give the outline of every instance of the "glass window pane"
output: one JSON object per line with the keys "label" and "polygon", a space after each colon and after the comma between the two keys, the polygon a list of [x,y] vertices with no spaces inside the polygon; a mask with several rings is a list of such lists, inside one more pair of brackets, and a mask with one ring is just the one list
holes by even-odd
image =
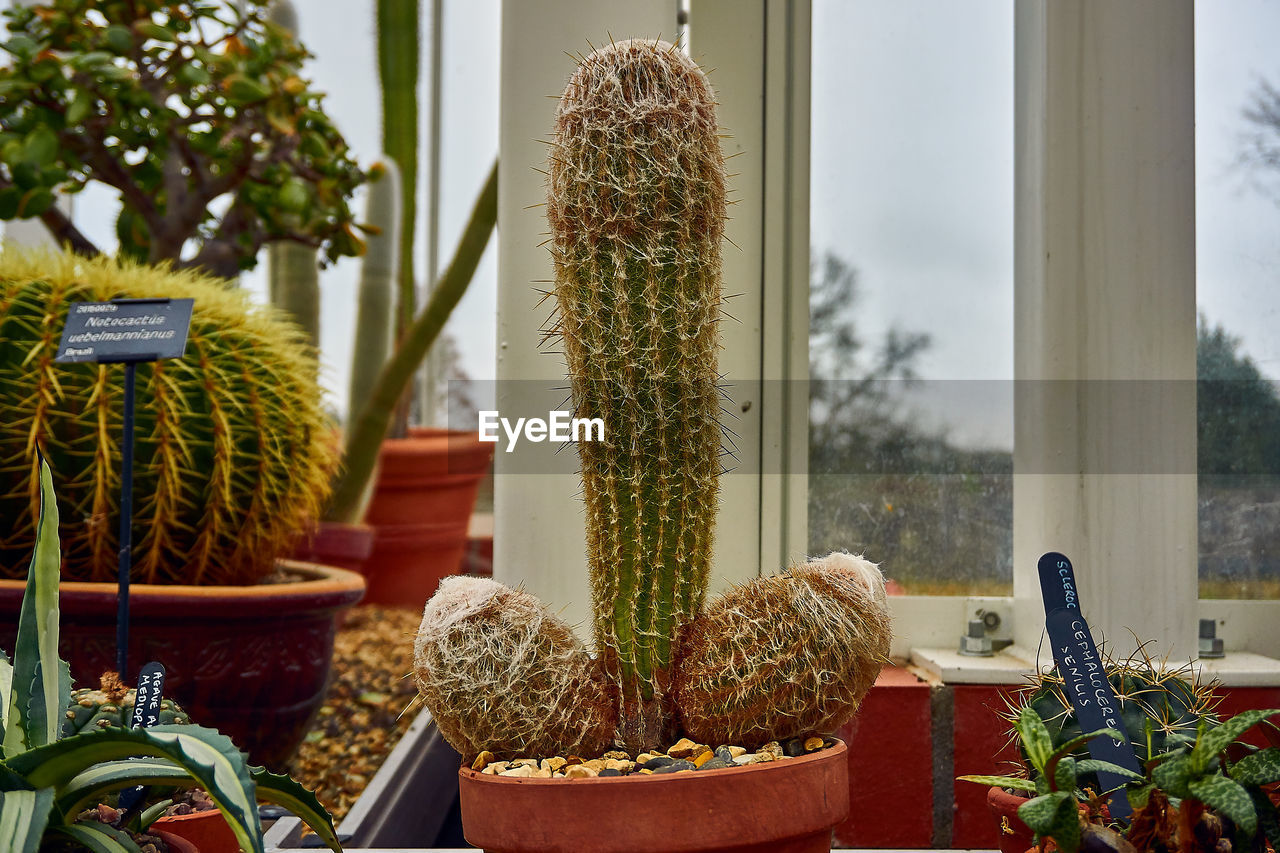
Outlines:
{"label": "glass window pane", "polygon": [[809,552],[842,548],[867,554],[902,591],[913,594],[1010,593],[1011,587],[1012,516],[1013,3],[959,4],[936,0],[885,3],[874,0],[814,0],[813,13],[811,188],[811,252]]}

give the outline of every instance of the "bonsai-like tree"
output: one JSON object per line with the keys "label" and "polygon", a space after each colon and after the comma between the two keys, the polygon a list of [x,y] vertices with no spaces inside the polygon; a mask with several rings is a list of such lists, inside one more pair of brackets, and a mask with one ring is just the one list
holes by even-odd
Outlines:
{"label": "bonsai-like tree", "polygon": [[264,16],[262,3],[250,0],[242,8],[207,2],[55,0],[6,10],[10,63],[0,70],[0,220],[40,217],[57,240],[88,256],[100,252],[55,203],[55,192],[76,193],[95,180],[119,192],[121,208],[116,228],[121,254],[150,262],[168,261],[228,278],[254,265],[259,248],[272,241],[288,240],[318,248],[330,260],[364,251],[346,200],[365,177],[349,154],[346,143],[322,108],[323,97],[301,74],[308,52]]}

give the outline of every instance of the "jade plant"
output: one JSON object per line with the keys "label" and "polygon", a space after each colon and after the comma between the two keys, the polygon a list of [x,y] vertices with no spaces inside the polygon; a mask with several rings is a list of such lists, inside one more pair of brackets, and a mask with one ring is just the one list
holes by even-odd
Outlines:
{"label": "jade plant", "polygon": [[614,742],[633,752],[669,744],[680,733],[703,742],[751,745],[837,727],[850,718],[887,658],[890,633],[883,579],[874,563],[840,552],[731,589],[709,605],[706,600],[722,452],[717,355],[722,302],[720,253],[725,219],[725,176],[712,90],[702,71],[678,49],[664,42],[631,40],[603,47],[582,60],[559,102],[550,157],[548,200],[557,312],[553,325],[567,359],[575,416],[604,419],[604,440],[579,443],[593,612],[594,657],[569,627],[528,594],[482,578],[447,578],[427,605],[415,644],[415,672],[424,701],[445,736],[463,755],[597,754]]}
{"label": "jade plant", "polygon": [[229,278],[254,264],[259,247],[279,240],[312,247],[331,260],[360,254],[363,244],[346,201],[365,176],[350,156],[346,143],[323,108],[323,97],[302,74],[308,53],[280,27],[266,21],[261,2],[226,3],[156,0],[49,0],[40,4],[22,3],[4,11],[9,35],[2,46],[10,58],[0,69],[0,220],[40,217],[57,240],[88,256],[100,251],[55,202],[55,193],[74,193],[95,182],[118,192],[122,207],[115,227],[122,255],[152,262],[166,261]]}
{"label": "jade plant", "polygon": [[64,715],[72,697],[68,664],[58,659],[59,619],[59,518],[49,465],[40,459],[36,480],[39,514],[12,662],[0,653],[0,727],[4,730],[0,765],[0,833],[7,851],[34,853],[46,840],[63,839],[91,850],[136,853],[140,850],[127,833],[97,821],[78,819],[87,810],[111,802],[118,791],[144,786],[171,788],[202,787],[222,813],[243,851],[263,853],[264,847],[257,805],[258,799],[282,805],[305,820],[330,849],[341,851],[329,816],[312,794],[287,777],[247,765],[244,754],[216,730],[190,724],[165,723],[146,728],[95,725],[69,736],[63,731]]}
{"label": "jade plant", "polygon": [[119,297],[192,297],[195,301],[185,357],[138,366],[135,469],[133,581],[146,583],[253,584],[274,570],[275,559],[288,553],[294,539],[321,512],[337,460],[310,354],[298,332],[269,307],[251,305],[247,294],[192,271],[173,271],[124,260],[86,259],[70,253],[10,248],[0,252],[0,412],[0,516],[7,526],[0,533],[0,576],[22,578],[37,528],[39,497],[32,486],[38,447],[66,477],[59,494],[63,517],[64,579],[114,582],[118,568],[119,482],[123,407],[118,366],[53,362],[70,302],[104,301]]}

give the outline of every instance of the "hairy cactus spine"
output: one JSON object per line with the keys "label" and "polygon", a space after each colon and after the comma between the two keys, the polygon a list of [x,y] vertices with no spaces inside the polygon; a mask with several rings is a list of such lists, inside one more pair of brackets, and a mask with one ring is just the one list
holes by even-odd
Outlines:
{"label": "hairy cactus spine", "polygon": [[707,585],[721,452],[717,360],[721,291],[720,245],[725,219],[724,161],[719,144],[713,92],[702,71],[680,51],[664,42],[629,40],[598,49],[579,64],[558,105],[550,163],[547,213],[551,228],[558,330],[565,350],[576,416],[604,418],[605,440],[579,444],[587,517],[587,545],[594,609],[594,636],[607,672],[621,695],[619,739],[631,749],[655,747],[671,734],[674,721],[669,695],[676,630],[701,610]]}
{"label": "hairy cactus spine", "polygon": [[121,261],[11,248],[0,255],[0,433],[0,575],[24,577],[38,517],[38,497],[32,486],[37,443],[63,477],[57,498],[64,520],[62,577],[71,580],[112,581],[116,574],[122,398],[119,375],[111,365],[55,364],[54,359],[69,303],[128,297],[193,297],[195,304],[185,357],[139,366],[136,432],[134,582],[249,584],[265,576],[321,509],[336,460],[309,349],[276,310],[252,306],[245,292],[227,289],[221,280]]}
{"label": "hairy cactus spine", "polygon": [[357,316],[348,409],[350,423],[362,411],[381,371],[390,354],[396,280],[399,260],[401,204],[399,169],[393,160],[385,157],[375,169],[381,169],[382,175],[370,183],[366,203],[365,223],[375,230],[368,238],[366,252],[363,258],[357,296]]}

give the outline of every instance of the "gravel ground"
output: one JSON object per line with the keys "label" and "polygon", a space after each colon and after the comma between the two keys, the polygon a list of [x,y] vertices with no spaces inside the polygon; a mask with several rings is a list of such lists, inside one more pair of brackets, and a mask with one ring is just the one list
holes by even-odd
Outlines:
{"label": "gravel ground", "polygon": [[422,615],[417,611],[360,605],[347,611],[346,621],[335,637],[332,685],[311,729],[290,766],[290,775],[312,791],[330,812],[336,825],[341,821],[411,723],[418,708],[417,691],[412,678],[412,642]]}

